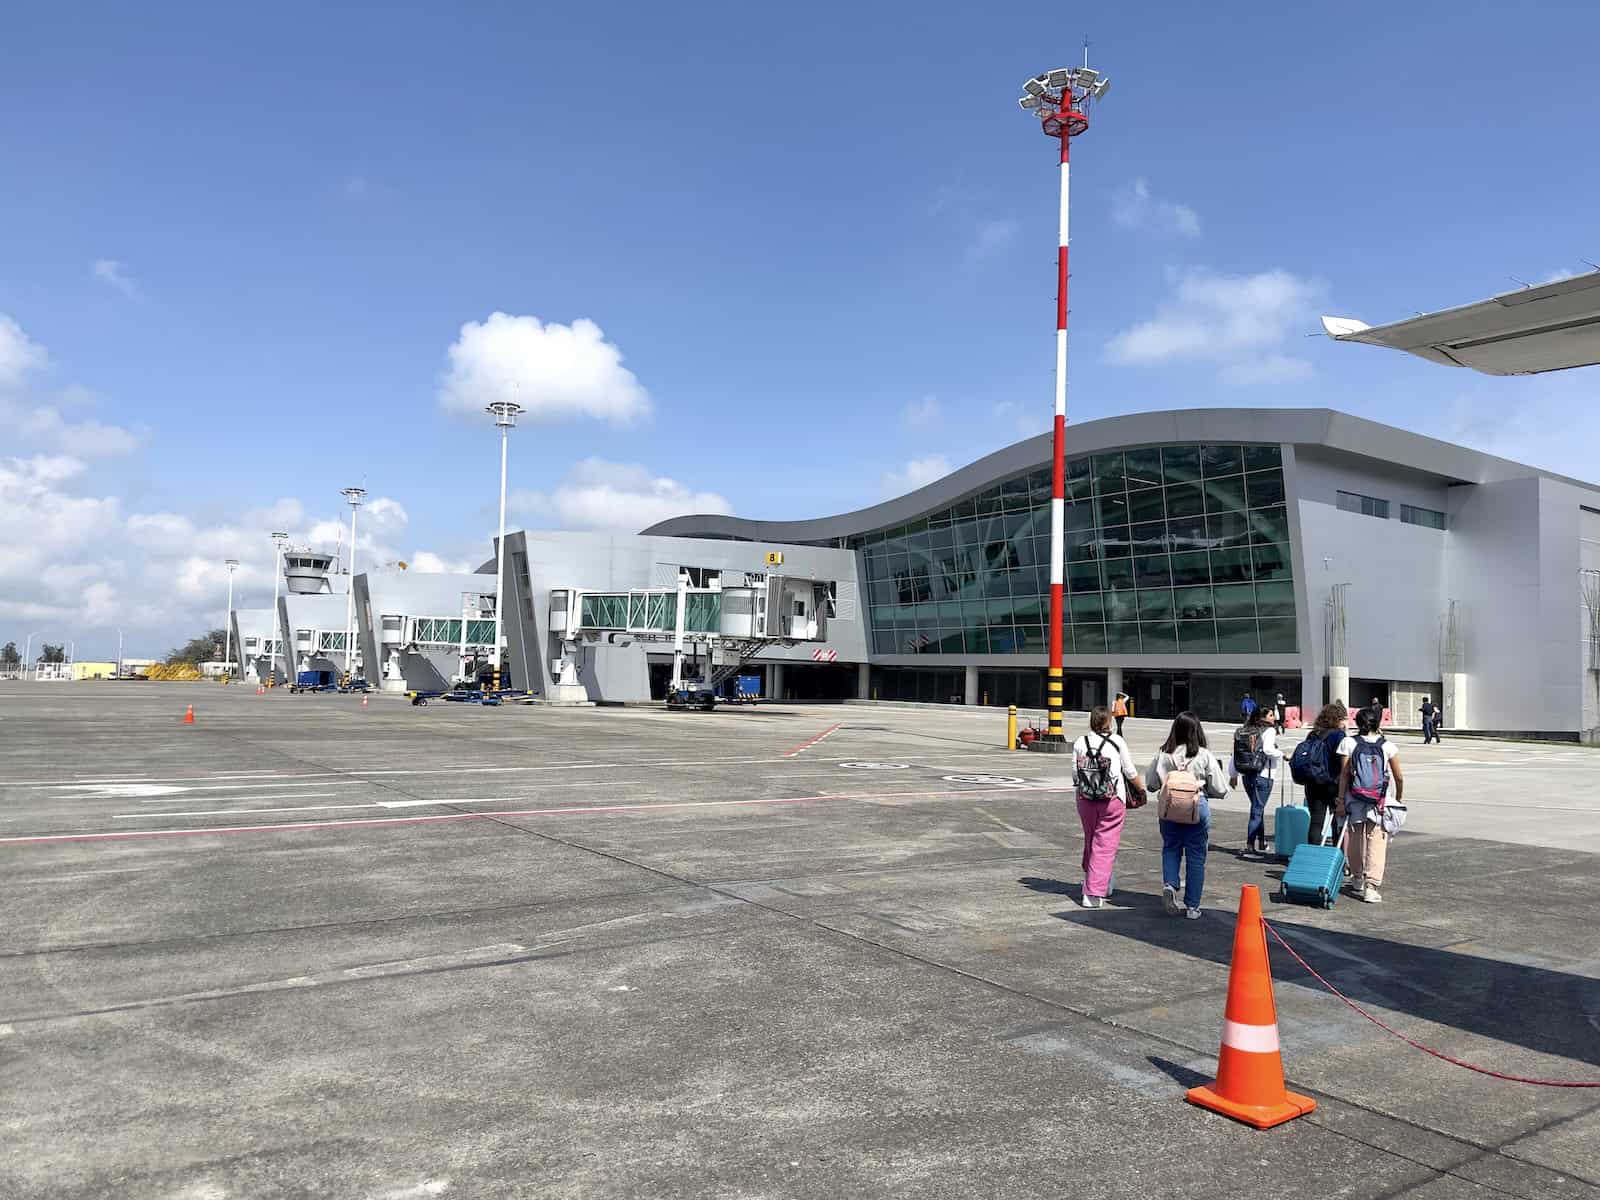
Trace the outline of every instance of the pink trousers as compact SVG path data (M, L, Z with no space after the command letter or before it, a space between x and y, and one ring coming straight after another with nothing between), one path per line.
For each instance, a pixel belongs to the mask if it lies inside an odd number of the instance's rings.
M1115 859L1119 847L1126 809L1122 800L1094 801L1078 797L1076 803L1083 827L1084 845L1082 863L1085 879L1083 890L1087 895L1104 897L1108 892Z

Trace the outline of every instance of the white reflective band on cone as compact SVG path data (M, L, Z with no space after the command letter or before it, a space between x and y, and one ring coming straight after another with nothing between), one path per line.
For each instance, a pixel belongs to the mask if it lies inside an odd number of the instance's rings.
M1277 1025L1259 1025L1243 1024L1225 1020L1222 1033L1222 1045L1236 1050L1253 1053L1275 1053L1279 1051L1279 1036Z

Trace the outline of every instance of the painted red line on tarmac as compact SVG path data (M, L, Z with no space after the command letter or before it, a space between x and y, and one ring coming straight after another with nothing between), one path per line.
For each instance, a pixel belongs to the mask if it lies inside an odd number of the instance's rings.
M836 723L812 738L790 749L783 754L783 758L792 758L823 740L841 727L842 723Z
M343 828L402 826L513 817L531 817L716 807L761 806L902 798L931 798L992 793L1053 793L1069 790L1060 788L1019 788L1014 786L936 791L912 791L843 795L834 794L741 800L649 803L629 805L583 806L526 810L503 810L397 818L370 818L254 825L21 836L0 838L0 845L15 845L94 841L115 841L241 833L283 832ZM437 803L447 806L448 798Z

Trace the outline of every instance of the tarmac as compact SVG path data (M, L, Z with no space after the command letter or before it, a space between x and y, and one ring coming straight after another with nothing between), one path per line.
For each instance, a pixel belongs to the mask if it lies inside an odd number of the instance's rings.
M1238 793L1217 804L1202 920L1169 919L1159 905L1159 840L1151 808L1130 814L1109 908L1079 907L1081 841L1066 759L1003 750L1003 711L849 704L668 713L658 708L484 708L195 684L0 683L0 1197L178 1200L295 1197L1149 1197L1560 1198L1600 1196L1600 1090L1535 1086L1486 1077L1414 1050L1348 1008L1274 945L1271 954L1289 1084L1319 1100L1315 1114L1261 1133L1182 1102L1214 1070L1239 889L1260 886L1270 922L1332 984L1409 1038L1502 1074L1600 1082L1600 937L1593 906L1600 849L1599 751L1585 747L1399 738L1412 822L1392 847L1382 906L1342 899L1331 912L1274 902L1278 863L1241 854L1245 807ZM1135 719L1126 732L1143 764L1165 726Z

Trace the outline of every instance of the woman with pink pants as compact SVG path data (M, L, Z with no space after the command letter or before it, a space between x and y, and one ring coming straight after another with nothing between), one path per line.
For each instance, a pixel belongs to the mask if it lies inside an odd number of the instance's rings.
M1086 908L1101 908L1112 891L1111 879L1127 808L1145 804L1144 783L1124 739L1112 730L1113 717L1106 707L1100 706L1091 711L1089 732L1073 744L1076 803L1084 833L1082 905Z

